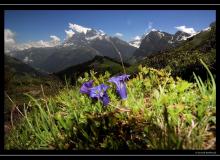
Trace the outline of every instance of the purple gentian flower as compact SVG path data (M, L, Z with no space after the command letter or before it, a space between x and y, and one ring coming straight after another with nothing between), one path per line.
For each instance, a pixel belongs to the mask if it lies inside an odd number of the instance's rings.
M104 84L101 84L101 85L94 87L90 89L90 94L88 95L92 98L97 98L97 99L102 101L104 106L106 106L109 102L110 101L108 96L106 92L106 90L110 87Z
M90 81L83 83L83 84L80 89L80 92L86 94L88 94L89 96L90 92L91 87L92 89L93 84L93 80L90 80Z
M124 74L120 76L117 76L110 78L108 82L112 82L116 84L116 89L118 94L120 95L121 99L126 99L127 97L127 93L126 89L125 80L126 80L131 76L129 75Z

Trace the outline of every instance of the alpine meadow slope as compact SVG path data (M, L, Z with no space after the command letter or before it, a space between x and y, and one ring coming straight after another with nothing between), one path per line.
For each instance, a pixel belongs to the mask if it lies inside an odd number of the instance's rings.
M194 34L189 34L181 31L171 34L153 29L148 33L128 43L116 37L108 36L102 31L70 23L68 27L72 29L72 35L61 44L56 46L43 48L32 48L12 52L5 56L5 80L4 97L5 123L4 150L47 150L96 151L101 153L111 151L117 152L123 150L153 151L158 150L193 150L216 150L216 45L216 24L212 23L208 28Z

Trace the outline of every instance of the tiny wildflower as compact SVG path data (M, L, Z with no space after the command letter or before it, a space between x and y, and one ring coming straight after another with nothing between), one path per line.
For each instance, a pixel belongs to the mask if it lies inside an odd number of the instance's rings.
M116 84L116 89L118 94L120 95L121 99L125 99L127 98L127 94L125 80L126 80L131 76L129 75L124 74L120 76L111 77L108 82L112 82Z
M90 92L89 96L92 98L97 98L97 99L102 101L104 106L108 105L109 101L110 101L108 96L106 92L109 87L110 86L104 85L106 84L101 84L101 85L94 87L90 89Z
M86 94L88 94L89 96L90 92L91 87L92 89L93 84L93 80L90 80L90 81L83 83L83 84L80 89L80 92Z

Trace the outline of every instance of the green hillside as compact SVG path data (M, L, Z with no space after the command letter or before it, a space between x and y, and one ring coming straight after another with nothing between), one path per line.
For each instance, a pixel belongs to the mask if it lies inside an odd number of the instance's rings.
M72 83L75 83L78 78L84 74L84 72L88 72L91 70L92 70L98 74L103 74L107 71L111 74L115 75L113 74L123 73L123 71L122 64L119 62L113 59L108 57L96 56L92 59L93 60L81 64L70 67L62 71L55 73L55 74L63 80L65 80L65 75L66 77L66 78L71 79ZM128 64L124 63L124 66L126 67L130 66Z
M141 64L145 66L152 67L158 69L166 68L168 70L172 70L172 75L175 76L179 76L183 78L188 80L192 80L193 71L194 72L199 75L203 78L206 78L206 73L205 69L201 64L199 60L200 59L201 59L208 65L210 69L213 74L216 74L216 27L214 24L211 29L211 31L201 32L195 36L182 43L177 47L173 49L147 57L143 60L138 63L139 64ZM133 66L130 68L135 70L135 66ZM136 66L136 71L137 69L137 65Z
M6 68L5 70L9 69L9 67L11 71L12 69L12 72L17 74L18 75L25 75L26 73L31 75L34 76L39 76L44 74L40 72L26 64L17 59L7 55L4 55L4 67Z
M54 76L50 75L47 75L38 71L26 64L16 59L9 56L5 55L4 70L4 103L5 121L9 121L11 112L15 112L15 116L17 111L16 111L15 107L23 108L25 102L27 104L29 100L24 94L27 93L36 97L42 97L43 95L41 87L41 85L44 89L44 94L49 95L54 95L62 86L62 84L59 79Z

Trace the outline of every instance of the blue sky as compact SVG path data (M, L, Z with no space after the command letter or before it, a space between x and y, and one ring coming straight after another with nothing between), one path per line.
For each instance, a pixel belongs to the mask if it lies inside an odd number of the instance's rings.
M31 41L35 41L44 40L46 41L50 39L50 35L55 35L63 41L66 36L65 30L68 30L68 24L71 23L80 25L85 27L99 29L103 30L107 34L112 36L116 33L122 33L123 35L121 38L127 41L129 41L136 36L140 36L149 29L153 28L164 31L170 33L174 33L178 30L174 27L181 26L185 26L189 28L194 28L195 31L199 31L207 27L212 22L216 20L216 10L6 10L5 13L5 29L9 29L15 33L16 33L16 41L19 43L23 43Z

